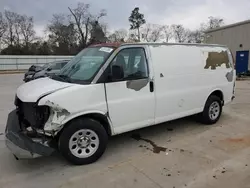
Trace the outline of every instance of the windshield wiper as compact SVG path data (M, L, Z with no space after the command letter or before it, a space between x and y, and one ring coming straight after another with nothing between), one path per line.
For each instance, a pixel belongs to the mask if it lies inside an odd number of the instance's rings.
M69 76L62 74L57 74L58 77L59 75L59 77L64 79L65 80L69 82L71 82L71 78Z
M71 83L71 78L66 75L60 74L55 74L50 77L53 79L60 80L66 82L64 81Z

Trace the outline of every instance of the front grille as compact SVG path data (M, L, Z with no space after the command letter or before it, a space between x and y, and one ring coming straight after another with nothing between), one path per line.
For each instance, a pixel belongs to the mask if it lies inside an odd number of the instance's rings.
M20 123L26 127L28 127L30 126L34 128L43 128L44 124L45 124L49 117L49 107L47 106L38 106L37 103L31 102L23 102L19 99L16 96L15 105L17 106L18 110L18 114Z

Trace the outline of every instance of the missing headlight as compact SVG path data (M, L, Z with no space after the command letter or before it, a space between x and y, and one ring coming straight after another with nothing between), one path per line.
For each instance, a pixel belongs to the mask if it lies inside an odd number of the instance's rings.
M35 113L36 119L36 123L37 121L36 126L38 128L43 128L43 127L47 121L50 115L50 107L46 106L37 106L36 109L36 115Z

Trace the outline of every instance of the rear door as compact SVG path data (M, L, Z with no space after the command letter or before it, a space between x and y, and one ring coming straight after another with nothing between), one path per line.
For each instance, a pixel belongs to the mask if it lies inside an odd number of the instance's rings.
M120 133L125 132L154 124L155 101L154 92L152 85L149 66L146 56L145 49L142 47L134 47L130 48L125 48L120 50L112 61L108 69L109 69L115 64L123 67L124 71L124 78L119 81L111 81L105 84L106 86L106 91L109 113L110 118L114 127L114 131L116 134Z

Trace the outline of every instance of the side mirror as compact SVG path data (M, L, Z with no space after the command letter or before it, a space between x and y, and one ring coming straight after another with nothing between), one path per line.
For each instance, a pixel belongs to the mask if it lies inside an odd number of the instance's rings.
M124 71L122 67L117 65L113 65L111 68L111 79L115 81L122 80L124 77Z
M51 71L52 70L49 66L49 68L47 68L47 71Z

